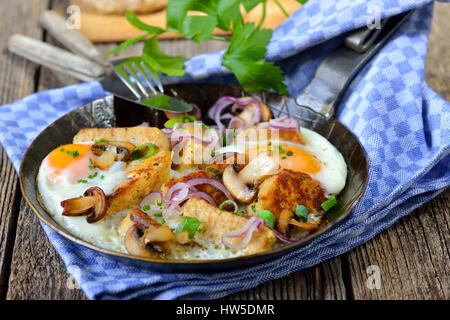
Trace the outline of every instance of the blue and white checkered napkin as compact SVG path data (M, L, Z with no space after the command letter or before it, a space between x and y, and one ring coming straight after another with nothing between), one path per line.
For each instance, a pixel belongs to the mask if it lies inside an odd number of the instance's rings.
M251 288L263 282L281 277L339 255L365 242L425 202L430 200L450 185L450 105L424 83L424 67L433 6L430 0L392 0L376 1L354 0L309 0L306 5L275 30L273 40L268 48L268 58L279 62L286 72L289 89L292 95L298 94L306 85L320 62L342 39L341 35L345 32L365 25L378 10L383 18L417 7L416 11L352 83L344 97L336 116L358 136L368 154L369 162L369 179L366 192L349 217L329 232L318 237L305 246L273 261L245 269L213 274L191 273L187 274L179 273L164 274L125 265L113 258L76 245L44 226L45 231L71 273L89 298L127 298L142 297L160 299L191 298L218 298L240 290ZM24 152L36 135L55 119L71 110L105 94L98 83L85 83L79 85L38 93L0 109L0 141L17 169ZM224 79L224 70L220 65L221 51L195 57L186 62L189 79Z

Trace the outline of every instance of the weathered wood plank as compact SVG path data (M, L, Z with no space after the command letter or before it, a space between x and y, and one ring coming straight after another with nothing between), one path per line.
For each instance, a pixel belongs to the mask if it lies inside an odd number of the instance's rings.
M347 253L351 279L352 293L355 299L448 299L450 295L450 260L449 247L450 189L429 203L417 209L410 215L400 220L386 231L377 236L365 244ZM429 42L425 77L430 86L446 99L450 101L450 65L445 61L450 61L450 45L447 32L450 28L450 8L447 4L436 2L432 27ZM381 290L369 290L366 286L367 275L366 270L371 265L378 265L381 271L382 285Z
M425 77L428 84L437 92L448 101L450 101L450 44L448 36L448 32L450 29L450 7L448 4L444 3L435 2L434 14L433 18L432 29L430 34L426 64Z
M9 281L8 299L85 299L85 295L68 274L62 260L49 241L39 223L39 220L23 200L20 205L20 212L17 224L17 232L11 267L11 273ZM38 83L36 87L38 91L75 84L77 80L69 76L54 71L44 67L42 67L39 74ZM65 11L64 1L56 1L52 8L61 13ZM54 45L59 45L47 32L44 41Z
M392 227L378 235L365 244L351 251L348 255L354 299L448 299L450 295L449 229L450 213L450 189L441 195L396 223ZM366 284L368 277L366 270L371 265L379 266L380 272L380 289L369 289Z
M341 266L341 258L337 257L313 267L294 273L285 277L264 283L254 288L228 296L226 299L233 300L262 300L260 299L276 300L343 300L347 298Z
M16 226L19 204L21 196L19 190L17 174L2 147L0 147L0 298L5 297L7 288L10 269L10 263ZM33 92L35 83L34 79L38 68L35 65L9 53L5 50L0 51L0 105L12 102ZM20 33L38 38L42 38L42 32L37 26L37 19L39 14L47 5L47 1L12 1L0 0L0 43L6 44L10 36L16 33ZM21 21L23 17L27 17L26 23L17 23L17 21Z

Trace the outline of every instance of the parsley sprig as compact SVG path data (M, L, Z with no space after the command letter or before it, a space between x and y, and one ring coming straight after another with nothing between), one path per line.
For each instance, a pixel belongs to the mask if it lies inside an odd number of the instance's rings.
M246 91L254 92L271 89L281 94L288 94L287 88L284 82L283 71L273 63L265 60L266 48L272 36L272 30L261 27L266 15L266 0L169 0L167 8L167 21L165 29L148 25L137 18L135 14L130 11L126 12L126 18L131 24L146 33L135 38L127 40L106 54L106 56L118 53L141 41L145 41L144 48L141 56L132 59L138 65L143 62L152 73L154 77L158 77L158 72L171 76L181 76L185 74L184 67L185 57L177 56L168 56L161 50L158 44L157 36L167 32L174 32L197 43L209 40L229 41L230 45L223 55L222 65L230 70L234 74L241 85ZM249 12L261 3L263 10L262 17L258 24L250 22L244 22L240 9L242 4L246 12ZM212 35L215 28L232 32L232 38L221 37ZM287 12L278 1L274 1L280 9L287 17ZM307 0L296 0L304 5ZM131 61L126 61L122 63L126 65Z

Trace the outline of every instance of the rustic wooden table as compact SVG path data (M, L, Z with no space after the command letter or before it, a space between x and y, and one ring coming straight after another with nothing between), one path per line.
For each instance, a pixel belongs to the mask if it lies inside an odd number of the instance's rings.
M450 189L430 202L421 207L363 245L329 261L280 279L265 283L253 289L232 295L226 298L234 299L450 299L449 233L450 217ZM40 226L36 217L28 207L20 192L17 174L4 151L0 148L0 298L5 299L87 299L82 291L74 285L60 258L49 242ZM39 67L7 52L6 45L10 35L20 33L55 44L56 42L38 25L41 11L51 8L63 13L67 5L66 1L46 0L20 0L14 1L0 0L0 38L2 45L0 56L0 105L12 102L34 92L76 83L72 79L56 74L48 69ZM450 27L450 4L436 3L427 61L426 79L434 89L448 100L450 99L450 43L447 38ZM194 55L199 53L223 48L223 43L209 42L194 46L188 41L166 41L162 48L170 54ZM381 271L381 288L371 290L366 287L367 269L371 265L378 265ZM104 53L112 45L98 45Z

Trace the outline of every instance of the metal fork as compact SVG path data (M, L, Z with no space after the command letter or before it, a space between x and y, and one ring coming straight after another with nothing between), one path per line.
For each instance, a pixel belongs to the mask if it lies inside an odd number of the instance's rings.
M178 112L187 112L192 111L192 106L186 102L164 94L164 89L158 74L151 71L147 66L144 61L137 57L132 57L128 58L118 59L109 62L112 68L116 74L135 96L140 103L154 108Z

